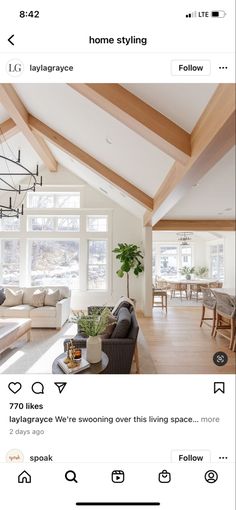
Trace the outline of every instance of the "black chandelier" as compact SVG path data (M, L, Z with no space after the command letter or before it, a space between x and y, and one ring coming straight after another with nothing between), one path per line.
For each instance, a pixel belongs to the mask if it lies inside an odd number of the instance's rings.
M24 208L23 204L27 191L36 191L36 186L42 186L42 175L39 179L39 168L36 164L36 169L34 173L21 163L21 152L19 149L17 158L15 159L12 151L4 138L4 134L0 132L0 136L2 136L4 141L7 145L9 150L13 154L12 158L5 155L3 149L0 154L0 191L10 193L11 195L9 199L8 205L0 205L0 218L7 217L18 217L24 213ZM23 179L28 177L28 182L23 182L23 184L17 184L13 181L15 177L22 177ZM19 196L24 192L24 196ZM14 199L11 197L13 193Z
M181 246L188 246L192 239L193 233L194 232L177 232L178 240L180 242Z
M12 205L12 199L10 196L9 200L9 204L7 205L0 205L0 219L4 218L5 217L15 217L19 218L20 215L23 215L24 211L24 207L23 202L20 207L16 208L13 206Z

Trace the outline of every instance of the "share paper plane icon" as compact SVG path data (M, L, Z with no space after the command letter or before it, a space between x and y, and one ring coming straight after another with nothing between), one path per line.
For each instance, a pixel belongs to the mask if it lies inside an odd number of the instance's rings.
M60 394L62 393L65 388L65 387L67 384L67 382L55 382L54 384L56 385L58 389Z

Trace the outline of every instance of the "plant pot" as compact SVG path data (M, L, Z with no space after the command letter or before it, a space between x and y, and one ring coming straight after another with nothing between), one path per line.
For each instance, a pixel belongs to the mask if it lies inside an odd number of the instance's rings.
M186 280L191 280L191 274L187 274L186 276Z
M101 361L102 355L102 346L101 337L99 336L91 336L87 338L86 345L87 349L86 354L86 358L89 363L94 364L95 364Z

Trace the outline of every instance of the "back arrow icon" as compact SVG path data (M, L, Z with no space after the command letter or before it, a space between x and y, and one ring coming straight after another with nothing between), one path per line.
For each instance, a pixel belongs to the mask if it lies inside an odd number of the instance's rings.
M14 41L13 43L12 39L14 36L14 34L12 35L8 38L8 42L12 45L14 46Z

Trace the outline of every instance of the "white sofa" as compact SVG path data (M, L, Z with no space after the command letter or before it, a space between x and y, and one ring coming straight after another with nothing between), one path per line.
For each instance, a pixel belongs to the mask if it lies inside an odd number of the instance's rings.
M0 307L0 318L31 318L33 328L55 328L60 329L70 316L70 310L71 292L69 288L65 286L51 286L47 288L54 290L59 289L61 294L61 300L57 302L56 306L50 306L36 307L32 306L32 296L36 289L45 289L46 287L13 287L12 285L11 290L23 290L23 303L19 305L10 307L4 306L4 302Z

